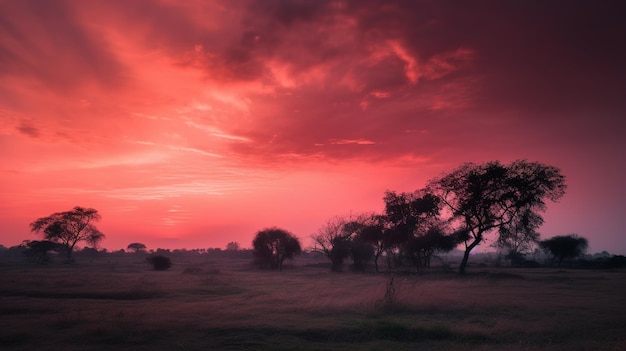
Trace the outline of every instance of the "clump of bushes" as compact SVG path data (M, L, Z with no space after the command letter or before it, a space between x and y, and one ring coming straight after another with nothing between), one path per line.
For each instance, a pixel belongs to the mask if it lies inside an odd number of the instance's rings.
M152 265L154 271L155 270L161 271L168 270L171 266L172 264L170 258L162 255L153 255L155 256L151 256L146 259L148 263Z

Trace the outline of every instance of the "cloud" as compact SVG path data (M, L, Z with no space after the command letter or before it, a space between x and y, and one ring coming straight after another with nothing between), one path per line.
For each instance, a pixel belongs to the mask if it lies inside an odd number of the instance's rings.
M489 1L478 4L452 4L448 2L331 1L291 2L269 0L236 3L226 6L209 2L191 2L177 5L165 2L134 2L123 6L116 2L96 1L91 4L58 2L3 3L4 12L2 44L5 76L33 81L61 97L67 89L84 92L90 96L77 96L75 106L51 109L45 113L80 123L76 107L102 130L124 129L138 139L149 140L164 134L177 137L179 151L230 156L264 161L289 155L335 158L378 158L428 155L452 138L465 142L476 136L489 135L496 117L500 124L525 129L538 122L554 132L567 122L566 116L551 114L549 119L539 116L552 108L575 111L596 109L613 113L626 105L619 95L626 81L619 58L626 58L624 50L615 43L624 27L608 6L595 6L591 11L579 4L570 6L558 1L537 7ZM318 148L333 141L376 140L365 154L357 149ZM159 116L144 130L126 127L124 120L129 115ZM32 99L30 93L5 87L6 104ZM402 131L409 129L426 129L447 134L439 137L408 138ZM109 89L107 99L97 100L98 92L89 88ZM42 109L57 100L40 94ZM201 131L222 142L218 145L202 139ZM461 129L466 132L451 138L446 135ZM589 128L568 127L575 134ZM598 56L580 48L592 47ZM610 117L598 117L613 125ZM584 30L589 25L594 35ZM20 132L35 134L27 128Z
M38 138L40 137L40 133L39 129L32 125L30 122L26 121L21 121L20 125L16 127L17 131L24 135L28 136L32 138Z
M69 5L61 1L21 1L19 2L3 2L0 9L0 46L2 54L0 58L0 76L11 77L19 76L26 77L41 88L55 90L64 93L83 87L86 81L95 82L104 89L114 89L123 84L124 68L109 49L107 44L91 31L86 29L82 21Z
M344 139L340 140L334 140L330 142L330 144L341 145L353 144L360 145L372 145L376 144L375 142L370 140L364 139Z

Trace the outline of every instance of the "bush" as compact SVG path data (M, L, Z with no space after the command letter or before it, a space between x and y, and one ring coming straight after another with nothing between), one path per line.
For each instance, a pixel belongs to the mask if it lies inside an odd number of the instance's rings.
M170 258L167 257L162 255L154 255L156 256L151 256L146 259L148 263L152 265L154 270L162 271L167 270L171 267L172 264Z

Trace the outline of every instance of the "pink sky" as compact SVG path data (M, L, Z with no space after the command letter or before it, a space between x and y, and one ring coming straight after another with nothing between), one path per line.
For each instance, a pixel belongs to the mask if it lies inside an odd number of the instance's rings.
M98 209L103 219L97 226L108 236L102 245L109 249L125 248L130 242L141 241L149 247L188 248L224 247L231 240L248 248L255 232L269 226L281 226L305 240L330 217L382 210L384 190L411 191L423 187L426 181L465 162L508 161L522 158L558 166L567 178L568 192L559 203L549 203L541 237L577 233L590 239L590 250L626 254L624 214L626 202L625 136L626 90L626 27L620 2L552 1L548 2L358 1L32 1L0 1L0 245L12 246L38 237L28 231L32 220L79 205Z

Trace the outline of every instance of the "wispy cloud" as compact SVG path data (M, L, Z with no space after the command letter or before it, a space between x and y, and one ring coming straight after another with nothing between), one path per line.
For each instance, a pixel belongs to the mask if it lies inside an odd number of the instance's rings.
M212 136L219 138L235 141L246 142L250 142L250 139L245 137L229 134L216 127L201 124L191 121L186 121L185 124L192 127L208 132Z
M330 141L330 144L341 145L355 144L358 145L372 145L376 144L375 142L370 140L364 139L342 139L338 140L334 140Z

